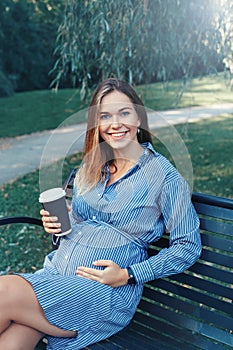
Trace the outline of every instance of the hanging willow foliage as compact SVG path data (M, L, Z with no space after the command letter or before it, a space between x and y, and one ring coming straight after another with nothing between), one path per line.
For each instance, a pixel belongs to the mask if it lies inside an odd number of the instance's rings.
M186 79L194 75L205 74L212 71L221 64L223 58L219 49L220 33L216 23L217 18L216 14L221 10L220 4L222 0L197 0L193 1L179 0L110 0L106 1L98 0L67 0L64 20L59 29L57 40L56 54L58 58L53 70L54 78L52 84L56 89L62 81L81 88L82 99L84 99L87 89L103 79L112 76L129 81L131 84L146 83L160 80L164 81L176 78L183 78L185 84Z

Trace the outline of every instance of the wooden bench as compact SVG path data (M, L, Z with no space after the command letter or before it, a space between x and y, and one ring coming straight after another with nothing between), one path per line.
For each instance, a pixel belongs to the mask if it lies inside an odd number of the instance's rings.
M184 273L175 275L171 277L153 281L146 284L141 302L133 320L129 326L119 333L106 340L85 348L85 350L150 350L154 349L167 350L192 350L196 349L215 350L233 349L233 227L233 200L193 192L192 200L200 218L203 247L203 252L197 263ZM41 225L41 221L33 218L0 218L0 225L20 222ZM168 244L168 237L164 236L159 242L150 247L150 254L155 254ZM72 180L75 173L72 173L65 185L68 196L72 196ZM41 341L35 349L40 350L45 349L45 344Z

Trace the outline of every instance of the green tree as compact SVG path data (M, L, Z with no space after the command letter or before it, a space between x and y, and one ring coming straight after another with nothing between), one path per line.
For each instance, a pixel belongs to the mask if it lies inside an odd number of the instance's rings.
M96 1L88 0L82 1L68 0L66 8L64 20L59 29L56 52L58 57L54 70L56 76L52 84L58 86L61 81L65 81L82 87L82 92L85 93L85 88L90 84L112 74L131 81L133 75L132 71L136 68L132 59L134 46L134 37L132 32L134 32L134 22L138 21L140 2L128 0L120 1Z
M132 83L144 83L177 78L183 78L185 83L187 78L196 75L204 74L221 68L222 56L217 50L217 45L219 33L216 28L216 15L218 8L219 0L197 0L193 1L179 0L110 0L106 1L96 0L87 0L83 1L67 0L64 20L59 29L56 51L58 57L53 72L55 76L52 85L57 87L61 84L72 84L82 88L83 97L88 86L93 85L100 79L115 75Z

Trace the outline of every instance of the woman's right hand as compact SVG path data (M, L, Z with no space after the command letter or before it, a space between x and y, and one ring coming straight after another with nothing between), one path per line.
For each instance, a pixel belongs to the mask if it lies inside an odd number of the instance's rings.
M40 211L41 217L42 215L42 220L45 231L51 234L57 234L61 232L61 225L58 221L57 222L58 218L54 216L50 216L50 214L49 212L44 210L45 209L41 209Z

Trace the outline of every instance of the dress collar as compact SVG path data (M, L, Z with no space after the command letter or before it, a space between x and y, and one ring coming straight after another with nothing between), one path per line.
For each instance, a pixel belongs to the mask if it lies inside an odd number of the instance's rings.
M141 156L140 156L138 160L135 164L128 172L123 178L129 173L130 173L136 169L136 167L141 167L144 163L148 161L148 157L152 154L155 156L157 156L157 152L154 150L153 145L149 142L144 142L146 143L142 143L141 145L144 149ZM109 167L109 163L107 162L104 166L102 170L102 173L103 177L105 173L104 183L105 181L105 183L109 180L110 174Z

